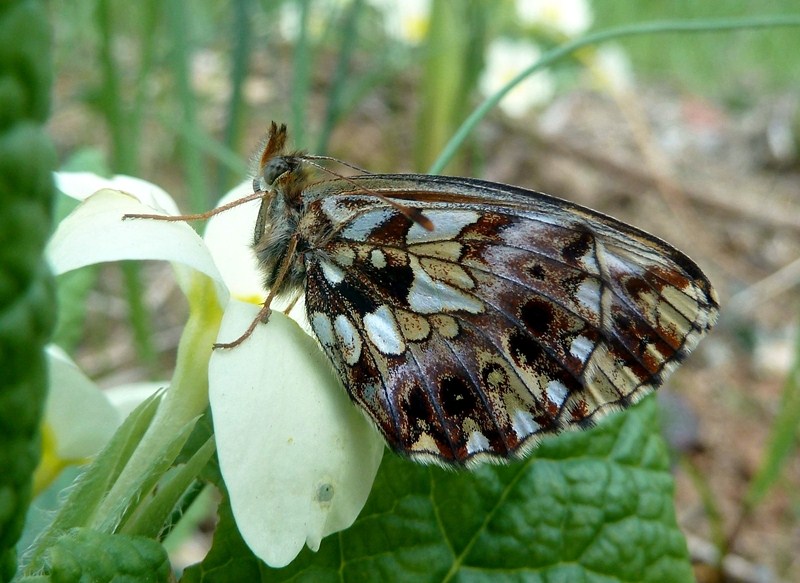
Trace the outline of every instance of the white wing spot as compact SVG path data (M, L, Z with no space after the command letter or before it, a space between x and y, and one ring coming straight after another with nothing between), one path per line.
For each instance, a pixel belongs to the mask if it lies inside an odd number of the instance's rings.
M347 268L352 266L355 260L355 252L351 246L338 246L333 253L332 257L339 266Z
M400 329L391 311L386 305L382 305L372 313L366 314L363 318L364 327L370 340L382 354L397 355L403 354L406 348Z
M473 431L470 435L466 447L467 453L470 454L483 451L489 451L491 448L488 439L479 431Z
M577 301L587 309L593 312L601 312L601 296L600 281L591 277L584 280L580 285L577 291L576 296Z
M342 282L346 274L341 268L325 259L320 259L320 265L325 279L332 285L336 285Z
M339 199L338 198L330 196L322 199L321 207L323 212L328 219L335 224L342 224L346 222L359 211L340 204Z
M379 249L373 249L370 255L370 259L373 266L377 269L383 269L387 264L386 257L384 253Z
M363 213L350 222L342 231L340 235L343 238L362 242L366 240L373 231L392 216L396 211L386 208L382 208Z
M474 314L481 313L485 307L481 301L445 283L433 280L422 268L417 258L411 257L410 265L414 274L414 279L407 298L408 304L413 311L420 314L433 314L463 310Z
M580 265L590 273L596 275L600 273L600 268L597 261L595 245L596 238L592 234L592 244L589 249L579 260Z
M432 222L434 227L433 231L429 231L417 223L411 225L406 238L408 244L425 242L450 240L456 237L463 228L478 221L480 215L475 211L457 211L446 209L432 209L423 211L423 215Z
M524 438L538 431L541 427L533 418L530 412L518 409L513 412L512 419L512 426L514 431L519 438Z
M583 336L577 336L572 342L570 346L570 353L576 358L583 363L585 363L591 354L594 347L594 344L587 338Z
M328 347L332 347L335 345L335 341L333 327L330 318L322 312L315 312L311 317L311 325L317 337L322 345Z
M563 404L567 397L568 393L568 388L561 382L556 380L552 380L548 383L546 391L548 399L559 407Z
M345 315L341 314L336 317L334 324L334 329L339 340L339 343L346 363L352 366L358 362L361 354L362 343L361 338L352 322Z

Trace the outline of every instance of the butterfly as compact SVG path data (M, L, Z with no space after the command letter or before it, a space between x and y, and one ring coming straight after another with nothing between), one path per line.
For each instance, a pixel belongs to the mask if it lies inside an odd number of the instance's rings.
M546 435L591 426L608 412L624 408L656 389L717 321L718 301L710 282L692 260L660 239L598 212L535 191L476 179L414 174L370 174L314 180L308 172L314 156L285 152L287 129L272 123L253 184L262 201L252 243L269 295L259 318L235 345L268 316L273 297L304 295L309 324L352 401L368 415L393 450L416 461L459 467L522 457Z

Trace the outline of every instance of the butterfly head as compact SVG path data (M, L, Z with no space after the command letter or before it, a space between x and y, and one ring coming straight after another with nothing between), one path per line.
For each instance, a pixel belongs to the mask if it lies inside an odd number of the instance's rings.
M278 180L285 176L289 179L300 174L302 159L302 154L298 152L289 154L285 153L285 149L287 138L287 130L285 124L278 125L272 122L260 154L257 159L257 166L253 182L253 188L255 192L266 192L273 190Z

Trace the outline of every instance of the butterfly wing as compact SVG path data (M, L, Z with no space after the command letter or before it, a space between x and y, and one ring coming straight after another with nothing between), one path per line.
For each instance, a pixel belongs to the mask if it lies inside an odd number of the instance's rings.
M532 191L478 180L420 175L374 175L314 184L304 194L309 202L301 231L326 234L317 245L305 250L307 312L311 325L352 398L374 421L393 449L421 461L460 465L478 461L521 456L545 434L589 425L606 413L629 405L658 387L716 321L718 303L710 283L690 259L661 240L597 212ZM421 210L434 226L432 232L411 221L375 194Z

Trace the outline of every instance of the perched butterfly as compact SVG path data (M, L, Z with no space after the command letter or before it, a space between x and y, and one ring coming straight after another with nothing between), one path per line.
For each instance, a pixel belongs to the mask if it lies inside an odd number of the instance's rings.
M307 173L314 157L285 152L286 127L273 122L253 186L263 196L254 234L254 248L270 293L261 316L266 321L271 300L278 295L305 296L307 316L313 330L353 402L372 419L392 449L415 460L453 466L521 457L545 435L572 428L585 428L609 412L626 407L657 388L715 323L719 303L710 283L693 261L660 239L599 213L535 191L475 179L413 174L366 174L315 181Z

